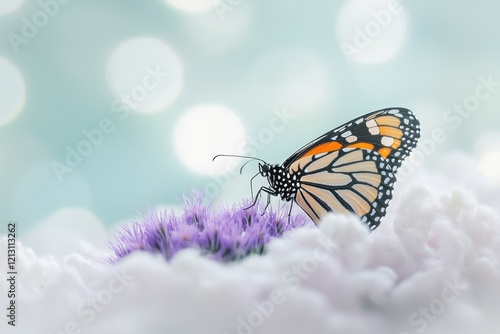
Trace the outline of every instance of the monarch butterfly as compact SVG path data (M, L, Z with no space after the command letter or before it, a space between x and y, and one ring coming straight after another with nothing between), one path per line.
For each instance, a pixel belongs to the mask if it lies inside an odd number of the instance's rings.
M260 161L259 171L252 179L259 175L267 178L269 185L259 188L251 206L255 205L261 193L264 192L268 194L266 209L270 202L270 196L277 196L286 201L295 201L316 224L330 211L342 213L352 212L360 217L370 230L374 230L385 215L387 206L392 198L393 187L396 180L395 174L402 162L416 146L420 135L420 124L412 112L404 108L388 108L372 112L344 124L328 132L300 148L280 165L272 165L259 158L238 156Z

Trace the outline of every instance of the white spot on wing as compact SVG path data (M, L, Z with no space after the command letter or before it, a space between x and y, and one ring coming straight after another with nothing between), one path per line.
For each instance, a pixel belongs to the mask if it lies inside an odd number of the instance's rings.
M373 120L370 120L366 122L366 126L369 128L373 127L377 127L377 125L376 121L372 119Z
M357 141L359 139L356 136L352 135L348 137L347 136L346 140L348 143L352 143Z
M383 145L388 147L392 146L394 142L394 138L385 136L383 138L382 136L381 142Z

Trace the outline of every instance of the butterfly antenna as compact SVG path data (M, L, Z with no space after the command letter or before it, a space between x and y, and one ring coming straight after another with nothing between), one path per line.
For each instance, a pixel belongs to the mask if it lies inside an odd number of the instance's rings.
M242 155L224 154L218 154L211 160L214 161L215 161L216 158L221 157L240 158L247 159L251 159L251 160L246 162L240 169L240 175L241 173L241 172L247 163L248 163L253 160L256 160L264 163L266 164L268 163L263 160L255 157L251 157L247 155Z
M215 156L214 155L213 162L216 158L221 157L232 157L243 158L256 160L260 161L264 163L266 163L267 162L259 158L251 156L238 155L220 154L219 154Z
M242 171L245 166L249 163L255 160L250 160L246 162L245 162L240 169L240 174L242 174Z

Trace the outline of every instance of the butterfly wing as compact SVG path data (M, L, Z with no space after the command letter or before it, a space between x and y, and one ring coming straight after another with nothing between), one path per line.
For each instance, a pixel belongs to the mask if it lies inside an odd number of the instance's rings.
M363 222L367 224L372 231L379 225L381 219L385 214L387 205L391 199L395 176L390 164L376 151L365 150L352 148L345 148L340 150L312 155L308 155L295 161L290 167L290 173L295 173L299 171L301 175L300 184L295 197L296 202L310 217L316 223L329 211L343 213L352 212L359 216Z
M388 108L369 113L324 134L315 140L307 144L292 155L283 163L283 167L288 168L295 162L302 158L327 152L331 152L340 150L344 148L355 148L375 151L386 160L391 166L392 171L396 172L402 162L416 145L420 134L420 127L419 122L410 110L403 108Z

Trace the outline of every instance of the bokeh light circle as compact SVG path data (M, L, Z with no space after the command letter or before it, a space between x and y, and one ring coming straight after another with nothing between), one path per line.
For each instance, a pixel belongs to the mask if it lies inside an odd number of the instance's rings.
M214 0L165 0L166 3L176 8L185 12L201 12L206 11L212 8L214 3Z
M114 94L131 109L139 112L150 113L162 111L174 102L182 91L183 77L183 71L181 62L170 46L160 39L146 37L128 40L118 47L109 58L107 66L107 80Z
M500 184L500 133L485 133L479 137L475 145L475 153L479 156L480 162L479 166L480 170L485 177L489 181L496 184Z
M105 248L107 244L107 232L100 220L91 212L85 209L76 207L69 207L60 209L43 219L35 226L23 237L23 241L30 247L39 253L59 256L63 256L75 251L79 242L87 242L101 249Z
M186 112L178 122L175 129L174 138L175 149L182 162L192 171L202 174L211 174L223 170L228 167L228 160L223 158L212 161L213 157L218 154L244 154L246 132L242 122L234 112L224 107L215 105L205 105L196 107Z
M0 15L4 15L12 13L18 10L25 2L25 0L1 0L0 3Z
M406 38L407 24L407 18L404 10L400 2L391 0L349 0L344 6L339 13L336 20L336 34L339 45L348 60L363 63L379 63L387 61L393 58L401 48Z
M480 163L480 169L484 175L488 180L497 184L500 184L500 149L494 149L496 150L491 150L485 153L482 157Z
M7 60L0 57L0 126L6 125L15 119L21 112L25 104L26 96L26 88L24 78L14 65L13 65Z

